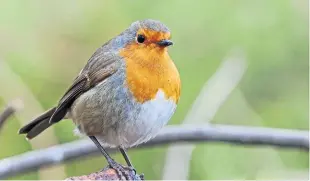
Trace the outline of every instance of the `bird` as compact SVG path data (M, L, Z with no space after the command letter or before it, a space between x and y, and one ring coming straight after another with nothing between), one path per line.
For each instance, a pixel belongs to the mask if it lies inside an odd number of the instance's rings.
M160 130L168 123L175 111L180 98L181 85L180 74L174 62L171 58L168 52L168 48L173 44L169 28L158 20L146 19L134 22L126 29L117 36L109 40L94 52L83 68L63 95L56 106L51 108L34 119L20 129L18 134L26 134L26 139L32 139L49 127L64 119L71 119L76 126L76 131L81 134L90 138L105 157L110 167L115 168L119 166L110 156L104 148L105 146L119 149L129 168L133 166L126 152L126 149L146 142L157 135Z

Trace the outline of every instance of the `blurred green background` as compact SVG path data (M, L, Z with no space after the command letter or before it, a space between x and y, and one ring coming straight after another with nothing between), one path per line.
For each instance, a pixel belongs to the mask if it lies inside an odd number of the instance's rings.
M16 134L21 125L38 114L38 109L33 112L33 102L26 98L31 94L44 110L56 104L59 98L95 50L105 42L127 28L133 21L149 18L162 21L171 29L174 46L170 49L170 53L180 72L182 81L182 96L177 110L170 124L178 124L182 122L203 85L213 75L229 52L235 47L241 48L246 55L247 69L241 81L220 108L211 123L260 126L278 128L287 128L308 130L308 23L308 1L304 0L220 0L120 1L38 1L0 1L0 61L3 61L11 73L1 71L0 110L10 98L23 97L25 106L22 115L25 120L14 118L5 125L0 134L0 159L31 150L31 145L23 137ZM221 143L197 144L190 164L189 179L246 179L299 177L308 178L309 158L307 153L297 150L293 150L229 145ZM70 176L86 174L99 170L106 164L102 156L93 156L64 163L59 170L64 173L51 175L34 172L13 177L10 179L60 179ZM162 179L167 145L156 148L129 152L136 169L145 174L147 179ZM48 145L68 142L79 138L72 134L73 124L69 121L63 121L52 130L53 141L43 134L44 139L41 143L37 140L36 149ZM120 156L116 155L117 160L124 163ZM240 95L245 100L240 104Z

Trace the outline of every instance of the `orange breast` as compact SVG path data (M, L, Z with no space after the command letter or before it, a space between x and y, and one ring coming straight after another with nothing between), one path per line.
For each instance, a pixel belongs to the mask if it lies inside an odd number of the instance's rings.
M123 49L121 50L120 55L124 57L126 64L126 78L127 84L130 90L138 102L142 103L146 101L154 99L160 88L164 92L167 99L172 99L176 103L178 102L180 94L180 79L178 71L170 57L165 49L152 44L148 45L139 45L134 43L129 45L128 45Z

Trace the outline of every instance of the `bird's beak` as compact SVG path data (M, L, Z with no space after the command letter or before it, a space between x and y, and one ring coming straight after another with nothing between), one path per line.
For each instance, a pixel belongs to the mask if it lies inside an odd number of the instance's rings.
M164 39L156 43L158 44L158 45L163 47L167 47L174 44L173 43L171 40Z

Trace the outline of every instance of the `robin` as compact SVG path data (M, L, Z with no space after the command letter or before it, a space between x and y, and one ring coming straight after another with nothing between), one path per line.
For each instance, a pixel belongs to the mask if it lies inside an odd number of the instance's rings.
M95 144L105 157L110 167L116 168L117 164L108 154L102 146L117 147L120 151L129 167L133 167L125 151L125 149L145 142L154 137L159 131L169 120L174 113L180 96L180 79L178 71L174 63L168 53L168 47L172 45L170 30L163 24L159 21L149 19L134 22L123 32L103 45L93 54L84 67L60 100L57 106L53 107L30 122L19 130L19 134L25 134L28 139L33 138L52 125L66 118L71 118L77 127L78 132L89 137Z

